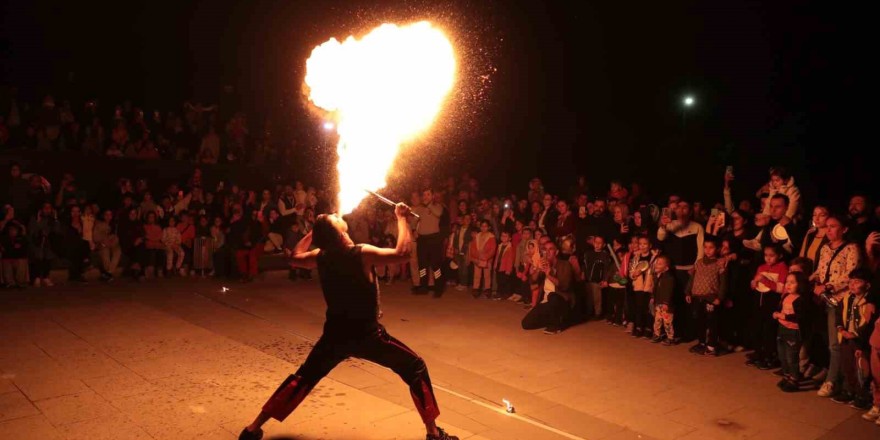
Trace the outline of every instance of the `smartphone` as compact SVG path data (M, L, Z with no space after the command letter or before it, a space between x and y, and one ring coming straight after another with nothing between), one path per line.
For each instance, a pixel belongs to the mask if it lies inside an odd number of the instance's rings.
M713 217L717 217L719 213L719 211L717 208L713 208L712 207L710 216Z
M661 216L670 217L671 217L671 213L669 208L668 207L664 207L661 212Z
M585 215L587 210L586 206L580 206L579 209L579 215Z
M725 172L726 174L732 177L734 176L734 167L730 165L728 165Z

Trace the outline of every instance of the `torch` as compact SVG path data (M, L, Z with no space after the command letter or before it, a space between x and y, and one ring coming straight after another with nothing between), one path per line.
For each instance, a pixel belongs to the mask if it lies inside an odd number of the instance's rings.
M390 206L396 206L396 203L389 199L373 191L365 189L365 191L374 196L379 200L384 203ZM421 219L419 215L411 211L410 212L409 214L416 218L417 220Z

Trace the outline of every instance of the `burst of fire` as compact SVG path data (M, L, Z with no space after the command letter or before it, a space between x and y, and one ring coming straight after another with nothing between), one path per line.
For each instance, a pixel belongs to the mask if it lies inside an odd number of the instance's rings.
M411 140L431 126L455 80L456 62L452 45L444 33L425 21L405 26L383 24L359 40L351 36L341 43L334 38L315 48L307 62L306 84L309 91L309 99L317 106L333 114L339 139L337 149L339 160L337 167L340 191L338 197L340 215L352 212L366 195L364 189L379 190L386 185L385 179L402 143Z

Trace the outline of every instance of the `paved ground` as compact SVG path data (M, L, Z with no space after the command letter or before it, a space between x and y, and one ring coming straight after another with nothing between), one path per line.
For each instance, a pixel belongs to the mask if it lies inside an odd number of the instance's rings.
M0 439L234 439L281 380L303 360L323 323L323 303L316 282L293 283L271 277L249 285L231 284L225 293L220 282L184 279L138 284L89 285L0 293ZM474 300L464 293L451 292L441 299L411 295L402 283L383 290L384 322L390 332L421 353L428 363L442 411L440 425L467 439L794 439L879 439L880 428L859 419L859 412L809 393L785 394L775 388L776 376L743 366L741 354L709 359L688 354L686 346L666 347L633 340L619 329L600 324L580 325L554 337L517 328L524 310L514 304ZM272 421L266 425L267 439L424 439L406 388L392 372L361 361L346 361L321 383L296 413L283 424ZM501 412L501 398L511 399L517 410L514 416Z

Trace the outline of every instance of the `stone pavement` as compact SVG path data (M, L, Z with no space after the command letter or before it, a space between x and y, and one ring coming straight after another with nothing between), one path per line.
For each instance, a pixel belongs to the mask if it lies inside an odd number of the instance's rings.
M293 283L272 278L251 284L226 284L231 290L223 292L219 281L185 279L105 285L71 286L0 293L0 439L234 439L280 382L301 363L322 329L324 305L316 282ZM609 439L878 439L880 428L859 418L860 412L808 393L786 394L775 389L776 376L743 366L743 355L706 358L690 355L684 346L664 347L631 338L619 329L596 323L577 326L555 337L518 329L523 310L512 303L475 300L465 293L451 291L442 299L410 295L404 283L383 289L384 323L390 332L426 358L441 408L440 425L461 437L471 439ZM424 432L405 386L392 372L364 361L350 360L336 368L285 423L269 422L264 430L271 439L420 439ZM503 397L512 401L517 413L511 416L501 410Z

